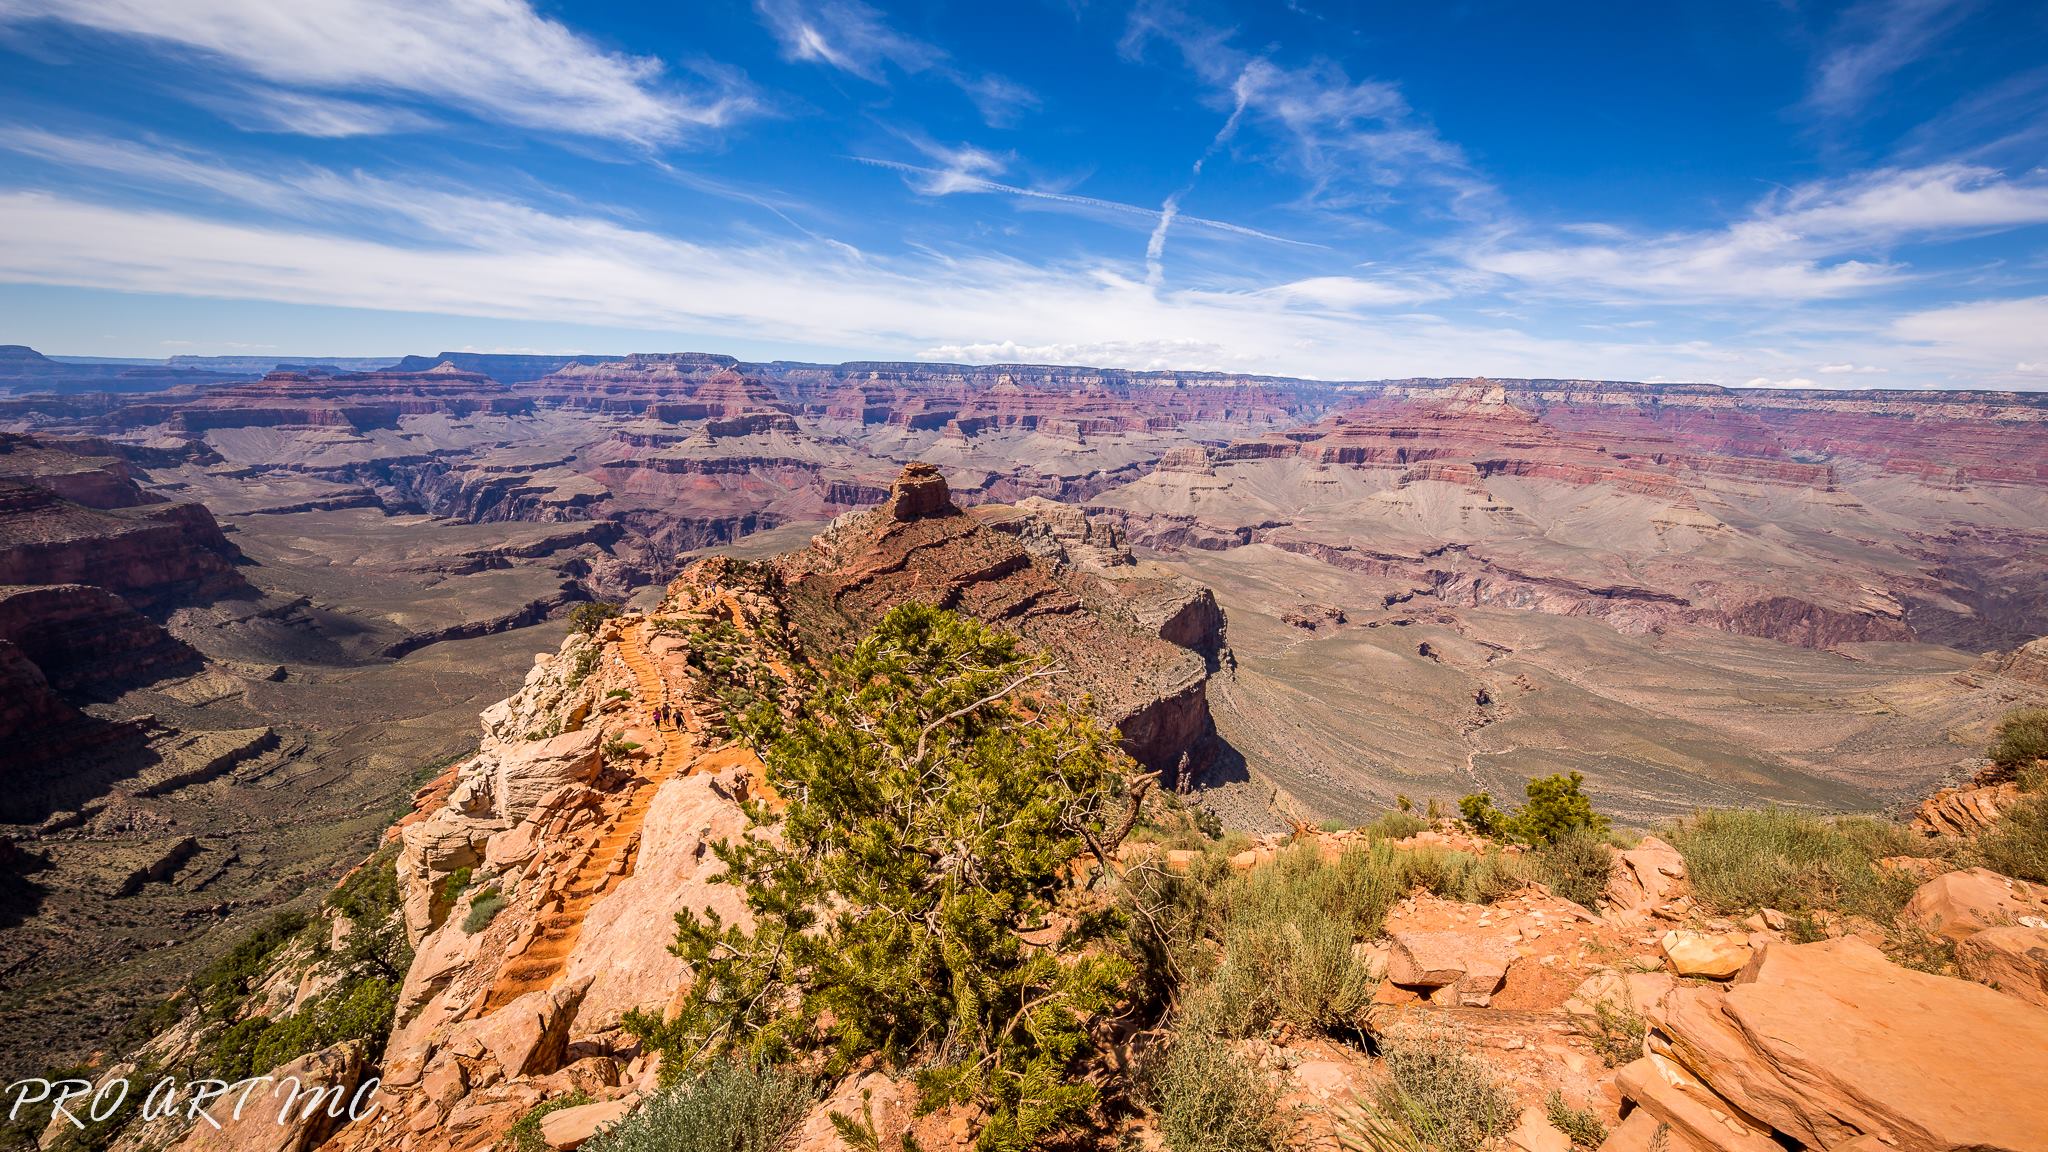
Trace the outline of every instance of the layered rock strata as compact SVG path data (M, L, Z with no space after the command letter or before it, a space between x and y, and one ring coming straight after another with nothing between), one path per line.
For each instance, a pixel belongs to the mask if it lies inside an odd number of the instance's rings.
M849 640L896 605L913 599L953 609L1016 633L1031 648L1045 653L1061 671L1061 691L1090 698L1104 719L1118 728L1131 755L1152 768L1169 771L1212 734L1204 688L1207 670L1199 648L1220 646L1220 620L1201 617L1214 601L1184 581L1152 604L1109 609L1126 582L1061 572L1059 562L1045 563L1013 532L998 531L953 504L938 469L914 463L905 469L889 500L876 509L844 516L806 548L775 561L789 598L791 619L809 646L826 651ZM1038 538L1040 553L1055 536L1050 528ZM1168 634L1194 642L1185 647Z

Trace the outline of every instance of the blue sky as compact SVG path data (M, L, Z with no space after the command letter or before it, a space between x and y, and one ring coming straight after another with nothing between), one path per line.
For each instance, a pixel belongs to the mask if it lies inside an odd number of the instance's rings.
M716 350L751 358L1017 360L1251 371L1336 378L1484 374L1869 386L2048 388L2048 5L1980 0L1425 5L1072 0L889 5L851 0L579 4L494 0L0 0L0 340L71 354Z

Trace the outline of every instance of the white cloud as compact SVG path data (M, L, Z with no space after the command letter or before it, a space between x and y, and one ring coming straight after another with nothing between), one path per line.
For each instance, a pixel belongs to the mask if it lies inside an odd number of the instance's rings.
M1080 361L1109 367L1210 369L1348 379L1466 374L1809 384L1813 378L1851 383L1812 366L1861 363L1889 368L1903 384L2038 386L2040 378L2012 366L2048 364L2048 297L1962 305L1899 316L1833 317L1829 330L1800 329L1794 317L1725 345L1697 339L1568 339L1529 333L1517 315L1475 321L1395 311L1460 290L1460 284L1390 271L1172 290L1146 285L1136 259L1029 262L1000 256L918 249L901 256L855 253L816 236L782 243L693 242L583 209L558 212L465 188L299 166L251 175L192 152L15 130L0 145L102 174L156 195L151 209L91 201L71 192L0 191L0 282L580 324L839 349L849 357ZM1151 210L1101 201L1101 210L1149 227ZM165 190L189 190L205 209L170 209Z
M1099 262L1037 266L999 257L920 253L906 258L853 260L822 244L700 245L590 217L552 215L513 203L375 181L309 181L302 216L317 220L322 203L373 203L427 241L405 244L329 234L312 225L255 225L156 209L123 208L37 192L0 192L0 281L404 311L567 322L643 330L689 331L846 349L851 354L911 356L946 349L1095 349L1106 366L1181 366L1340 377L1521 371L1564 374L1597 360L1582 346L1540 340L1509 329L1471 329L1422 317L1370 323L1356 314L1297 308L1285 297L1254 292L1156 292Z
M650 145L673 141L689 130L724 125L752 108L752 99L728 77L714 93L686 93L666 84L661 61L606 50L519 0L289 0L177 0L0 0L0 24L50 20L196 50L283 89L364 93L434 102L485 118L527 127ZM363 113L308 105L273 116L271 127L288 127L295 119L326 136L346 125L365 130L371 122Z
M1449 296L1449 291L1438 285L1414 281L1371 280L1345 276L1322 276L1294 281L1259 290L1258 295L1302 306L1338 310L1349 310L1411 304Z
M257 84L215 97L212 93L194 96L235 126L249 132L273 132L325 138L337 138L421 131L440 126L438 121L413 109L289 91Z
M1538 289L1606 297L1622 293L1685 299L1811 300L1849 296L1890 286L1910 276L1909 270L1886 259L1885 250L1904 240L2048 223L2048 177L2033 172L2014 180L1991 168L1940 163L1919 168L1879 170L1848 181L1810 183L1769 196L1745 218L1717 231L1671 233L1623 240L1597 234L1594 242L1569 242L1519 247L1491 241L1472 248L1465 257L1475 268L1515 279Z
M1342 214L1384 207L1408 189L1427 188L1439 202L1426 206L1472 216L1492 195L1491 186L1474 172L1460 149L1442 138L1407 102L1397 84L1371 79L1354 81L1334 62L1320 59L1298 67L1282 66L1269 57L1234 47L1234 30L1209 25L1188 13L1178 0L1146 0L1133 10L1121 47L1126 56L1137 59L1154 39L1176 47L1185 65L1210 88L1220 106L1234 109L1219 142L1245 121L1256 122L1276 144L1277 158L1309 182L1299 202L1305 207Z
M1830 48L1818 59L1807 101L1810 106L1830 116L1855 113L1889 78L1927 53L1941 36L1955 26L1973 5L1969 0L1867 0L1848 9L1832 35Z
M925 195L946 195L958 193L983 193L1005 195L1063 205L1112 218L1142 217L1155 225L1161 213L1145 207L1069 193L1027 188L986 179L960 165L938 169L883 159L857 156L850 158L860 163L905 173L913 190ZM1219 232L1299 247L1318 248L1322 245L1275 235L1227 222L1198 217L1178 217L1186 223Z
M1241 355L1211 341L1190 340L1110 341L1086 343L1019 344L1015 342L940 345L922 350L916 355L923 360L976 364L1003 363L1075 365L1124 368L1130 370L1247 371L1250 367Z
M825 64L878 84L885 81L885 65L892 65L906 72L919 72L940 62L945 54L931 44L898 34L888 26L881 13L858 0L828 0L822 4L800 0L756 0L756 10L780 44L787 59Z
M891 29L881 12L857 0L756 0L754 7L787 59L827 65L877 85L886 84L890 66L907 74L931 72L959 87L976 105L990 125L1009 124L1020 111L1037 105L1039 98L1025 87L995 74L971 74L956 67L942 48Z
M1898 318L1892 325L1892 335L1904 341L1922 346L1943 357L1973 363L1985 360L2019 364L2017 371L2029 372L2028 364L2048 360L2048 295L2027 298L1966 303L1914 312Z

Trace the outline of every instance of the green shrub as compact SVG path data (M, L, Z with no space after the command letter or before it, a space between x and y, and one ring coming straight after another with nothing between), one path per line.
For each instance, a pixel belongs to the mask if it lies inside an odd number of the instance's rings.
M601 649L596 643L586 641L575 650L566 683L569 688L573 689L581 685L596 668L601 656ZM542 738L558 734L561 730L560 719L552 721L552 731L548 731ZM529 734L527 739L535 739L535 735Z
M395 983L402 983L411 964L413 954L400 913L402 897L396 874L398 847L395 842L381 846L363 865L350 874L328 897L325 905L347 919L352 926L338 954L327 958L348 980L375 976Z
M1927 842L1898 826L1867 818L1826 819L1778 808L1703 811L1669 829L1665 837L1683 854L1694 892L1717 912L1729 914L1767 907L1793 914L1824 910L1864 916L1888 924L1917 887L1912 877L1878 869L1873 861L1887 855L1927 853Z
M1604 834L1609 826L1609 819L1594 810L1591 800L1582 790L1583 774L1574 772L1529 780L1525 787L1527 802L1516 814L1517 835L1535 844L1553 844L1566 837L1581 833Z
M1090 1044L1087 1023L1119 1001L1135 971L1126 955L1090 946L1110 925L1086 918L1051 942L1028 946L1019 936L1045 921L1079 883L1071 864L1123 818L1133 768L1111 733L1084 715L1040 698L1027 709L1016 697L1051 672L1020 656L1013 639L970 619L914 602L891 610L859 644L820 671L801 708L787 714L762 704L735 719L766 764L774 791L787 799L778 837L728 841L716 849L753 913L753 932L724 924L715 913L679 912L676 951L698 974L676 1016L663 1021L635 1012L626 1026L677 1069L700 1050L774 1059L815 1051L833 1075L872 1053L898 1065L925 1056L917 1078L925 1107L968 1102L987 1109L978 1144L989 1152L1030 1147L1085 1115L1098 1097L1094 1083L1074 1073Z
M1974 850L1985 866L2011 877L2038 883L2048 883L2048 793L2028 793L2003 813L1997 825L1977 840Z
M588 1152L775 1152L787 1143L817 1097L815 1082L806 1076L768 1064L715 1058L664 1088L612 1127L582 1146Z
M1507 838L1510 816L1495 805L1489 792L1483 791L1462 797L1459 802L1460 817L1465 824L1478 834L1496 838Z
M1356 938L1348 922L1314 907L1303 907L1284 915L1255 914L1233 917L1223 937L1223 958L1205 995L1192 1002L1197 1024L1231 1036L1255 1035L1279 1020L1308 1031L1357 1031L1377 984L1352 948Z
M1482 792L1462 797L1459 803L1461 818L1481 835L1542 845L1580 834L1605 835L1610 823L1607 817L1597 812L1583 790L1584 774L1576 772L1529 779L1525 784L1526 804L1508 812L1496 807L1489 793Z
M1405 839L1429 828L1429 822L1405 809L1400 809L1384 813L1363 827L1371 836L1392 840Z
M1312 909L1343 925L1351 935L1364 939L1378 934L1388 912L1413 886L1407 877L1410 855L1380 842L1352 845L1333 859L1325 859L1313 843L1298 843L1283 850L1266 866L1232 876L1219 895L1222 915L1231 922L1283 920L1298 910Z
M605 695L605 700L626 699L632 698L633 693L631 690L623 688L616 688L608 691Z
M1609 999L1598 1000L1592 1005L1594 1017L1581 1025L1581 1031L1589 1039L1607 1067L1615 1068L1642 1057L1648 1029L1647 1022L1636 1009L1631 999L1625 995L1619 1003Z
M617 617L622 614L623 609L620 604L601 601L593 601L578 604L569 611L568 621L573 631L586 636L594 635L604 621Z
M1555 894L1591 909L1603 895L1615 860L1608 842L1588 832L1581 831L1540 846L1531 853L1533 873Z
M1381 1114L1396 1119L1426 1146L1444 1152L1477 1152L1489 1139L1510 1130L1518 1118L1513 1097L1491 1069L1444 1030L1409 1024L1392 1030L1382 1041L1381 1050L1387 1075L1377 1098Z
M606 741L601 748L601 754L604 760L608 763L622 758L639 749L641 745L637 742L618 737L614 737Z
M1575 1146L1596 1150L1607 1138L1607 1129L1596 1113L1588 1109L1577 1109L1570 1106L1559 1091L1553 1089L1545 1098L1546 1115L1552 1125L1567 1136Z
M301 1010L269 1026L253 1047L249 1074L259 1075L306 1054L350 1040L364 1040L371 1058L375 1059L390 1028L400 989L399 983L374 977L342 984L302 1006Z
M302 911L287 909L276 913L201 971L192 981L199 1002L210 1017L221 1020L233 1015L251 991L255 983L267 974L273 956L307 928L311 918Z
M1424 848L1399 853L1403 871L1403 895L1415 888L1422 888L1441 898L1470 903L1490 903L1522 889L1527 879L1527 864L1521 859L1493 849L1478 855L1467 852L1440 848Z
M1987 754L1996 766L2011 772L2027 774L2025 783L2039 788L2039 774L2030 772L2040 760L2048 759L2048 709L2024 709L2008 714L1997 727L1994 740Z
M390 1029L400 987L399 981L373 977L343 981L284 1018L253 1016L234 1022L202 1049L198 1062L214 1077L231 1081L263 1074L302 1055L350 1040L363 1040L372 1059L376 1058Z
M474 896L462 926L465 933L473 935L484 931L509 901L495 885Z
M1901 921L1888 936L1883 949L1890 959L1901 966L1936 975L1954 975L1955 943L1943 936L1929 932L1917 924Z
M1199 1032L1184 1032L1175 1038L1148 1085L1150 1100L1157 1115L1158 1132L1168 1152L1276 1152L1284 1146L1286 1128L1279 1110L1279 1092L1266 1074L1219 1039Z
M541 1122L546 1116L558 1111L591 1103L591 1096L579 1090L541 1102L533 1107L508 1129L499 1147L507 1152L550 1152L550 1148L541 1134Z
M472 882L473 870L469 867L461 867L445 878L439 890L439 902L445 905L455 903Z

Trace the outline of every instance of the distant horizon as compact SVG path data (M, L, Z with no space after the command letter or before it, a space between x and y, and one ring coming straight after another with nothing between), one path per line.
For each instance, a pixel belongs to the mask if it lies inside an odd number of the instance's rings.
M759 359L701 348L617 352L516 350L508 351L445 348L433 353L258 354L247 352L213 353L180 352L160 357L54 353L17 340L0 339L0 346L26 347L52 361L82 365L170 366L177 360L238 360L279 365L319 366L344 361L375 361L389 367L412 357L427 359L455 355L560 358L600 358L607 363L638 357L691 355L725 357L743 365L778 363L833 368L864 364L894 364L940 368L1027 368L1130 373L1136 375L1205 375L1329 385L1335 387L1399 383L1414 380L1458 382L1479 380L1507 383L1571 383L1637 386L1664 389L1705 388L1731 392L1957 394L1977 393L2048 396L2048 387L1922 387L1876 384L1762 383L1729 385L1696 380L1653 380L1584 376L1530 376L1484 373L1438 373L1425 375L1320 377L1251 370L1230 371L1196 368L1126 368L1110 365L1040 361L978 361L898 360L864 357L843 360ZM0 376L0 394L9 391L10 379Z

